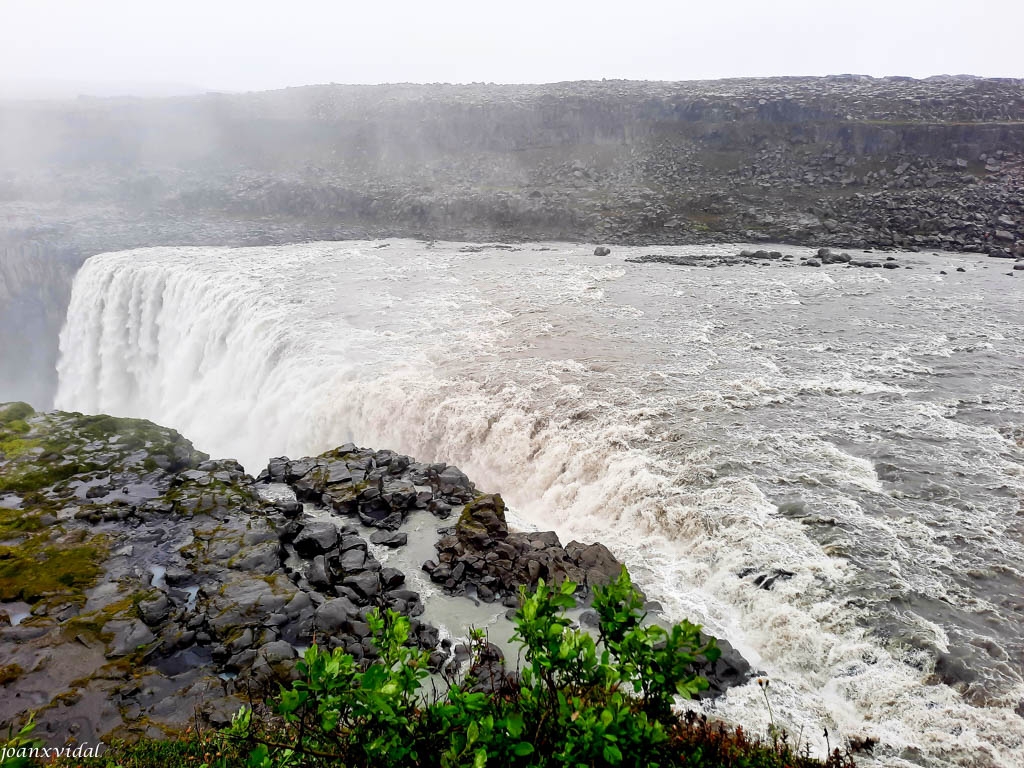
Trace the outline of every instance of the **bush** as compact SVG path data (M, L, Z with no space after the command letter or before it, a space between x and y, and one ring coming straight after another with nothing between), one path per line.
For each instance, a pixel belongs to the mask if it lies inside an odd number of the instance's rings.
M624 568L619 580L596 592L593 604L599 618L597 638L573 626L564 613L575 606L575 583L552 587L541 581L533 594L522 589L514 639L522 645L521 673L496 682L476 680L487 645L482 632L472 632L474 663L469 674L429 701L424 698L422 682L428 675L428 653L408 647L409 619L391 611L372 613L368 618L379 654L378 660L364 669L349 655L312 646L296 666L300 679L280 691L268 717L257 717L251 708L242 708L223 737L228 741L219 765L237 765L229 756L244 746L248 768L343 765L468 767L497 766L809 766L822 763L794 753L784 740L765 745L691 714L681 719L672 709L677 695L688 699L708 686L694 671L694 662L718 658L715 642L702 643L699 627L685 621L668 629L645 624L641 599ZM847 765L837 754L834 766Z

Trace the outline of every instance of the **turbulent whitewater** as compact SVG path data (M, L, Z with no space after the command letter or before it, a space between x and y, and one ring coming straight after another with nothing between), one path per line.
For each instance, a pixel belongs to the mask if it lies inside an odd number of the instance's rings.
M57 408L143 417L175 427L212 455L237 457L254 473L274 454L306 455L349 441L458 464L482 487L503 492L521 523L608 544L673 618L690 617L730 640L770 678L774 712L788 730L824 747L820 734L875 736L878 765L1024 765L1024 280L1007 278L1005 266L976 256L903 255L913 270L773 267L684 268L624 261L653 249L618 249L604 258L565 244L529 244L512 249L393 240L244 249L155 248L95 256L78 273L61 342ZM753 683L715 703L715 714L764 733L769 715ZM656 249L682 255L716 251L706 247Z

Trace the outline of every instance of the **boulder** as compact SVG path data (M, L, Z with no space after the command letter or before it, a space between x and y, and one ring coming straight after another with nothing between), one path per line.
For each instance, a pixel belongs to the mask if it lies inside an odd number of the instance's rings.
M372 600L380 593L381 589L380 579L376 573L368 571L363 572L350 575L346 575L342 582L343 586L353 589L356 593L367 601Z
M353 602L344 597L338 597L327 601L317 609L315 616L315 626L317 630L329 633L337 633L345 623L359 618L359 609Z
M311 557L326 552L335 546L338 541L338 529L334 524L326 521L314 521L305 525L295 538L293 543L297 552L304 557Z
M370 537L370 542L374 544L391 548L395 548L405 546L408 540L408 534L404 532L393 532L381 530L373 533Z
M465 506L456 525L456 535L461 541L471 542L477 546L485 545L489 540L502 539L508 535L508 529L505 517L505 503L499 494L486 494L478 497Z

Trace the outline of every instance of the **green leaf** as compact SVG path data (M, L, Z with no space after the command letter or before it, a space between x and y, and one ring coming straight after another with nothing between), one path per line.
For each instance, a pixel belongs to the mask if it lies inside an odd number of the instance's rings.
M618 747L612 744L608 744L604 746L603 752L603 756L606 762L613 765L621 763L622 759L622 754Z
M533 745L527 742L518 742L513 749L514 754L521 757L529 755L533 753L534 749Z
M506 727L510 735L514 738L518 738L522 732L524 727L524 723L522 713L514 712L509 715L506 719Z
M478 726L476 722L472 722L469 726L467 730L467 745L472 745L478 740L479 736L479 730Z
M487 753L486 749L481 747L474 753L474 768L484 768L487 762Z

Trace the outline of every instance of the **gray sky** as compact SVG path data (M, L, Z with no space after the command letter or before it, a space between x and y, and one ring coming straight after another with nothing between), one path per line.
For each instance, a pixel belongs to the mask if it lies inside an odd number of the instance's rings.
M0 0L0 80L44 87L61 80L80 90L176 90L178 86L220 90L254 90L315 83L440 82L546 82L573 79L682 79L799 74L964 74L1024 78L1021 35L1024 28L1024 0L779 0L696 2L692 0L615 2L564 0L456 0L452 2L257 0Z

